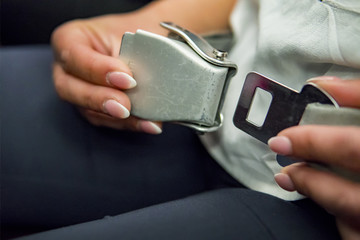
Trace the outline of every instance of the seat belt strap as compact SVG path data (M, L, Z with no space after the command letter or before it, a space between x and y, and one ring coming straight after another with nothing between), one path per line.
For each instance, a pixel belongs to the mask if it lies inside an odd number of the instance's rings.
M311 103L313 104L308 104L302 116L302 118L299 124L300 125L320 124L323 125L352 126L360 126L360 109L351 108L345 107L336 107L332 105L316 103Z

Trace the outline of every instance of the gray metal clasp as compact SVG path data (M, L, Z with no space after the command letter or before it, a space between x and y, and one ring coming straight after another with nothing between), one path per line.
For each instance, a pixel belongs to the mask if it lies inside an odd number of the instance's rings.
M138 84L135 88L126 91L131 101L131 114L141 118L156 121L167 121L179 123L201 132L209 132L217 130L222 124L221 110L230 80L237 72L237 66L227 59L227 53L216 49L201 37L172 23L164 22L160 25L169 30L169 38L141 30L134 33L124 33L119 57L126 62L132 71Z

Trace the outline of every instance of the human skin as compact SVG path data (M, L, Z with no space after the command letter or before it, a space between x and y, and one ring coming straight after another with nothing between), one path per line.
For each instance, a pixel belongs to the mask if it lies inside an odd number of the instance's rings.
M338 228L343 239L360 239L360 183L349 180L335 174L314 169L307 164L308 161L332 165L346 169L356 174L360 174L360 127L352 126L320 126L311 125L307 126L298 126L289 128L280 132L278 136L269 140L269 145L272 150L280 154L304 160L304 162L295 163L282 169L281 173L276 175L275 179L279 185L286 190L291 191L297 191L311 198L336 217ZM312 81L330 94L342 106L360 108L360 79L350 80L342 80L338 78L327 77Z
M120 48L122 35L126 32L135 32L138 28L155 33L166 35L167 31L159 26L160 21L170 21L199 34L207 34L229 30L229 17L236 0L164 0L162 1L154 1L148 5L134 12L123 14L108 15L84 20L75 20L67 23L57 28L52 35L52 44L55 55L55 61L53 67L53 77L56 90L61 98L77 106L88 121L95 125L157 134L161 133L161 123L156 123L137 118L130 115L131 103L128 97L123 90L136 87L136 81L127 65L117 58Z
M164 0L154 2L139 10L130 13L110 15L83 20L75 20L67 23L57 28L52 35L52 43L55 55L53 75L55 87L60 97L77 106L82 114L94 125L145 132L153 134L161 133L161 123L155 123L137 118L130 115L131 103L123 90L136 87L136 79L132 79L132 74L128 66L117 58L120 48L122 35L127 31L134 32L138 29L142 29L155 33L166 35L166 31L159 26L160 21L171 21L192 31L201 34L209 34L214 32L225 31L229 29L229 15L236 0ZM317 171L302 164L297 164L283 169L281 174L276 177L277 183L288 190L296 190L312 198L322 206L337 217L339 229L343 237L349 239L354 236L359 237L360 215L360 188L358 183L354 183L331 174ZM337 127L301 126L288 129L278 134L283 138L273 140L270 147L275 151L307 160L339 164L359 172L359 161L360 130L356 127ZM341 81L336 78L329 81L319 80L315 82L329 92L342 105L354 107L360 107L360 96L359 80L348 82ZM338 161L342 159L353 159L348 155L353 155L354 163L347 165L350 161ZM342 147L339 152L339 142ZM319 139L315 136L324 136Z

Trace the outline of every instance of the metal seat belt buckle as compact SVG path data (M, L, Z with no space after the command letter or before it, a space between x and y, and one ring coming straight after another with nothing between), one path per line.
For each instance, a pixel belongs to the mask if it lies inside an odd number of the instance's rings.
M119 58L128 64L137 82L137 87L125 91L131 102L131 115L153 121L163 121L176 122L201 132L209 132L217 130L222 124L221 110L230 79L237 73L237 66L226 58L227 52L220 51L214 48L201 37L172 23L161 22L161 26L169 30L170 34L166 37L140 30L135 33L125 33L122 40Z

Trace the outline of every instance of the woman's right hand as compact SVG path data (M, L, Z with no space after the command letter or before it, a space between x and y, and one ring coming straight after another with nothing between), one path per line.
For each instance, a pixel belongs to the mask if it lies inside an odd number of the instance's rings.
M57 28L52 35L52 44L55 54L55 62L53 66L53 77L56 90L61 98L77 106L82 114L91 123L98 126L104 126L119 129L127 129L137 131L141 131L153 134L157 134L161 133L161 124L148 121L137 118L130 115L131 104L129 98L123 91L124 90L136 87L136 82L133 78L130 70L127 65L117 58L119 53L122 35L126 31L131 31L136 29L137 25L131 25L133 16L129 14L123 15L110 15L84 20L77 20L69 22ZM130 24L121 24L123 21Z
M286 190L291 191L297 190L298 192L311 198L330 213L332 213L336 218L339 231L343 239L360 239L360 183L351 179L346 178L333 172L316 169L305 163L308 162L316 163L334 166L346 170L356 176L360 175L360 127L356 126L302 125L288 128L282 131L275 137L269 140L269 145L272 150L279 154L293 157L296 159L302 159L304 162L292 164L282 169L281 173L276 175L275 179L280 186ZM334 77L327 76L311 81L314 83L334 98L340 106L352 107L360 109L360 79L344 80Z

